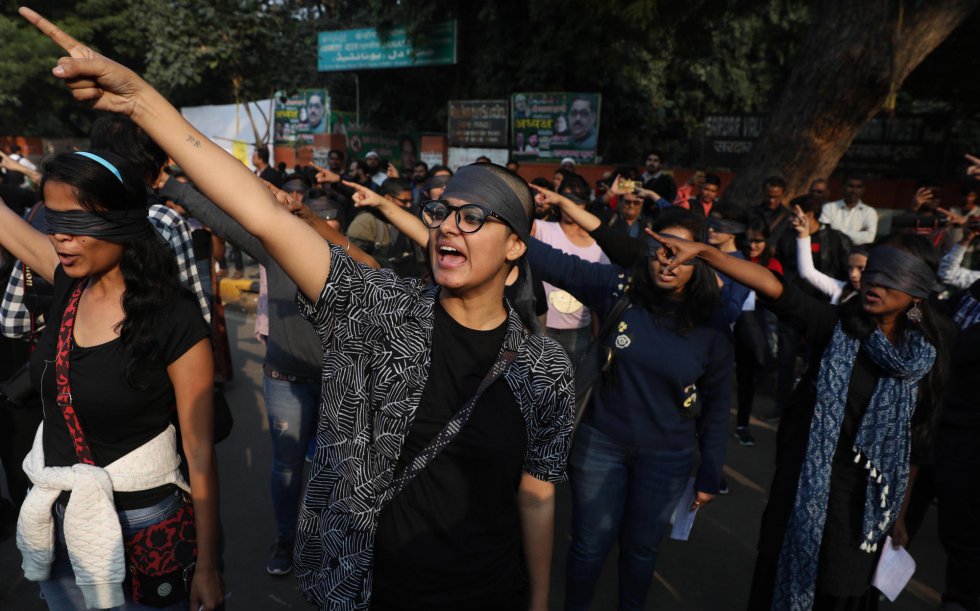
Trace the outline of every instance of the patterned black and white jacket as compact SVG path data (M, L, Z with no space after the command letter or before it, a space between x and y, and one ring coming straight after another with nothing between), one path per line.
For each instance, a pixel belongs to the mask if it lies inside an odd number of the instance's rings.
M388 488L428 378L437 290L414 279L400 278L389 270L373 270L357 264L340 248L332 246L330 275L316 303L299 294L300 312L314 325L324 347L320 414L316 434L316 449L299 518L294 560L303 594L322 609L345 611L367 609L370 604L374 534L383 492ZM523 469L536 478L550 482L563 481L572 430L574 406L574 378L568 357L557 343L539 334L527 334L517 313L511 308L504 346L519 353L504 377L522 411L529 439Z

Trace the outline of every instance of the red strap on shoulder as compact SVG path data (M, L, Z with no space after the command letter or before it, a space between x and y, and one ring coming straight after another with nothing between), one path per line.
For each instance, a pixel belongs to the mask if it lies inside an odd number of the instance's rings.
M73 405L69 376L72 333L80 297L87 281L82 281L75 288L64 311L60 328L56 354L55 365L57 389L57 403L65 420L79 462L92 465L96 464L91 449L85 437Z

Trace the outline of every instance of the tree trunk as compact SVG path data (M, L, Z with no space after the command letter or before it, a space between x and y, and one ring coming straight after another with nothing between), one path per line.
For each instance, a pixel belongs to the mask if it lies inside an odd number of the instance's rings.
M805 192L813 178L829 176L863 125L881 109L889 94L896 91L905 79L978 5L978 0L822 0L782 93L772 111L767 125L737 176L726 192L725 199L745 208L760 201L762 184L767 175L781 175L787 182L787 199Z

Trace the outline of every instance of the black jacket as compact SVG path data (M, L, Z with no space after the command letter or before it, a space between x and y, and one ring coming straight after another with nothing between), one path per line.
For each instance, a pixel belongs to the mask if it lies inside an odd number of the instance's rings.
M852 246L851 240L841 232L824 225L817 232L811 235L811 243L813 250L813 262L817 270L834 278L844 281L848 280L847 259ZM776 250L776 258L782 263L785 278L793 280L799 277L797 258L797 237L795 231L785 231L779 239Z

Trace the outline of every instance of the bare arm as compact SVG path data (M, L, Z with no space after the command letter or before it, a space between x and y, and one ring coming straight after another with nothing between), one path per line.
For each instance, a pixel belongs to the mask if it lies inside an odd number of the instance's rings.
M16 258L20 260L49 283L53 283L54 272L58 264L58 256L48 236L35 229L26 221L15 213L0 200L0 245Z
M657 256L671 270L686 262L699 258L716 270L726 275L734 281L743 285L772 300L778 299L783 294L783 284L770 270L757 264L723 253L718 249L706 244L666 236L647 230L648 235L659 241L664 247L658 251Z
M36 170L29 168L23 164L13 159L6 154L0 151L0 166L4 169L21 173L27 176L30 181L36 185L40 183L41 177L41 173Z
M218 569L218 480L213 441L214 416L213 403L213 361L209 340L203 338L168 367L168 373L174 388L181 431L181 439L187 460L196 525L198 554L191 590L191 607L196 608L213 609L222 602L224 594L223 584Z
M389 222L410 239L423 248L427 248L429 240L429 230L420 219L413 215L406 209L393 203L374 191L356 183L343 181L343 184L356 190L353 197L354 205L358 208L371 207L379 211L385 218Z
M290 212L308 224L326 241L337 246L343 247L352 258L360 263L376 269L380 269L380 264L372 257L355 245L351 243L347 236L333 227L322 218L315 214L310 207L293 199L289 194L262 179L263 184L272 192L278 202Z
M62 58L53 73L65 81L76 100L91 102L94 108L129 116L180 165L203 193L257 238L309 299L317 299L329 273L330 249L316 231L277 204L274 198L250 170L207 138L182 117L178 111L134 72L94 52L33 11L22 7L19 13L68 52L71 58Z
M524 472L518 489L518 505L520 514L523 545L530 585L530 599L529 610L534 611L546 611L548 607L548 596L550 585L550 574L554 535L555 484L542 481Z
M583 229L588 232L593 231L601 225L601 219L588 211L583 207L577 205L569 199L553 191L528 183L537 192L536 201L550 205L557 205L560 209L563 215L566 215Z

